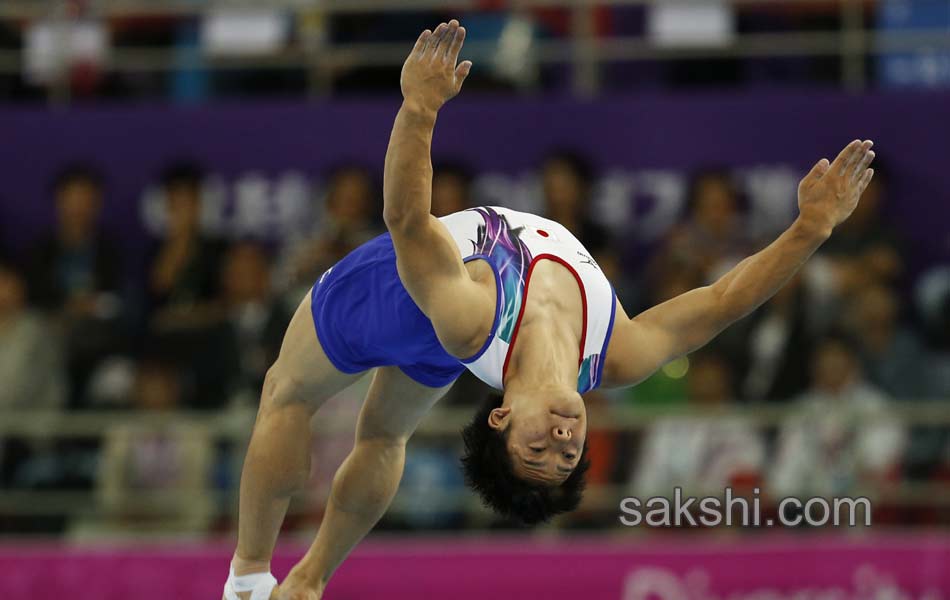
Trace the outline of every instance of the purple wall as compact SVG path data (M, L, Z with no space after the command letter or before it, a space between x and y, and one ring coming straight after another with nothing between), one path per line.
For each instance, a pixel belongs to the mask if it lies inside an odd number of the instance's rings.
M876 140L878 155L892 173L895 220L912 240L913 261L928 263L950 255L950 92L872 94L759 92L736 94L651 95L610 98L587 103L568 100L503 100L460 98L444 109L437 128L435 155L465 159L477 168L515 174L532 169L551 146L581 147L600 167L631 169L662 168L685 169L711 164L744 167L759 165L790 165L802 171L820 157L832 155L850 139L867 136ZM357 159L381 169L388 134L397 104L394 99L313 104L226 105L196 108L80 108L61 111L0 108L0 176L0 232L8 244L19 247L45 226L51 213L48 190L50 177L64 162L80 158L92 160L106 169L109 183L106 223L132 241L142 238L138 202L144 186L153 180L165 161L185 155L199 159L226 179L254 169L266 175L293 169L312 175L344 160Z

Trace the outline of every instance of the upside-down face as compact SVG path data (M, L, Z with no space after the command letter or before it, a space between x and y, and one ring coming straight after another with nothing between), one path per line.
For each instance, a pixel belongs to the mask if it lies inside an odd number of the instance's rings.
M514 474L523 479L554 486L562 484L579 464L587 433L587 421L586 408L578 393L560 396L541 390L533 393L507 393L502 407L494 409L489 416L489 426L506 434L507 446Z

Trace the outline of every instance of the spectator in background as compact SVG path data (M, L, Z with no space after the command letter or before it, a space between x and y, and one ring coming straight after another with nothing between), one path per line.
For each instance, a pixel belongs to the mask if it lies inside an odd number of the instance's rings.
M783 423L779 437L775 463L770 473L770 491L776 497L792 495L813 495L830 496L847 494L860 484L878 486L895 475L903 455L905 430L891 413L887 396L864 379L855 346L848 338L832 334L820 341L811 358L811 388L796 400L795 414Z
M62 327L71 389L71 406L83 406L88 381L100 360L122 348L123 340L121 288L122 284L121 254L100 227L99 219L102 211L102 179L96 170L84 165L73 165L64 169L54 181L56 220L54 230L40 239L30 251L26 273L32 302L50 313Z
M809 322L809 306L804 297L808 294L802 274L798 274L755 314L751 323L748 341L748 365L743 383L743 396L750 401L785 401L805 391L808 379L808 357L813 341L813 332Z
M900 324L900 299L894 291L882 285L874 285L864 288L853 297L843 317L857 343L864 370L870 382L898 400L919 400L932 394L933 387L928 380L927 357L917 336Z
M284 277L289 294L287 301L295 307L305 291L310 288L323 272L361 244L383 232L377 217L379 217L377 191L369 170L361 166L347 165L333 171L329 177L323 212L308 237L298 242L289 244L284 251Z
M947 292L941 302L941 308L938 318L934 319L935 331L933 335L935 351L929 362L930 379L933 383L935 393L941 397L950 398L950 368L946 367L950 364L950 292Z
M432 182L431 213L437 217L441 217L464 210L472 206L471 190L472 176L469 170L460 164L444 163L434 167Z
M159 311L158 319L174 322L204 317L200 310L217 297L220 261L222 250L221 243L204 235L201 230L202 186L204 172L198 165L190 163L178 163L167 168L162 177L167 227L163 238L157 242L152 254L149 270L149 289L152 307Z
M921 327L917 330L925 339L930 353L928 359L928 379L934 399L941 398L950 398L950 347L950 263L933 267L921 275L916 283L914 295L916 313L919 315Z
M738 190L730 174L724 170L708 169L697 173L692 179L687 196L687 213L684 221L672 230L658 255L667 261L671 255L677 261L696 267L702 274L705 282L712 282L751 253L752 245L748 238L740 210L741 206Z
M0 383L0 410L17 409L57 409L64 404L66 397L66 379L63 367L59 336L40 315L28 309L26 303L26 286L23 278L12 264L0 261Z
M874 178L865 191L853 214L835 229L834 233L810 261L804 271L818 315L824 315L825 321L819 325L827 330L834 327L834 317L845 312L859 295L866 289L876 285L891 287L897 285L904 272L904 267L899 236L886 221L882 211L886 198L887 176L883 166L876 165Z
M885 218L883 211L887 196L887 175L884 165L875 164L875 176L863 194L859 203L850 217L835 229L834 235L823 245L820 252L833 261L839 282L839 290L844 295L860 290L871 283L878 282L888 285L897 282L904 270L899 236Z
M544 199L544 216L560 223L570 231L589 249L601 248L609 244L609 232L591 219L592 200L591 196L594 179L593 169L586 159L579 154L568 151L559 151L548 156L542 166L541 174Z
M687 211L682 222L673 227L646 268L648 280L667 277L666 271L670 269L687 269L698 274L697 286L710 284L717 280L755 250L747 232L738 189L730 173L721 169L706 169L697 172L692 178L687 195ZM753 323L746 319L738 322L720 334L713 343L714 348L729 359L734 373L744 373L749 359L747 355L749 329Z
M684 403L688 397L685 376L689 363L688 357L681 357L666 365L636 386L628 388L625 392L628 398L636 404L671 405ZM698 287L702 286L701 273L689 264L671 262L666 268L658 269L648 276L646 287L649 294L647 306L655 306ZM673 260L671 255L668 259Z
M39 414L32 413L27 416L31 426L40 425L41 415L55 418L56 411L65 404L67 383L62 361L59 337L41 315L27 308L24 280L12 263L0 260L0 420L5 421L15 418L8 411L47 411ZM33 489L63 482L54 443L51 439L35 437L23 438L16 435L0 436L0 489ZM40 515L9 516L0 514L0 531L7 533L59 533L64 521L60 516Z
M239 386L257 398L263 384L265 372L277 358L285 329L290 317L283 305L272 292L271 282L270 259L258 243L242 242L232 246L225 257L221 284L226 318L233 334L233 346L238 353L241 377Z
M675 486L700 493L721 490L725 487L758 479L763 466L764 454L764 439L756 430L754 425L739 417L711 419L707 416L697 415L666 418L658 421L647 430L637 467L631 478L632 488L640 496L654 494L672 494ZM691 356L687 378L689 404L699 409L712 409L724 407L734 401L733 375L729 363L716 354L700 353Z
M233 378L229 376L238 371L235 349L231 348L229 331L225 323L220 291L220 271L224 245L201 231L201 192L204 173L198 165L180 162L167 168L162 176L167 225L164 237L157 241L151 255L149 270L150 319L148 330L151 350L185 370L188 381L186 403L193 408L218 408L227 402L232 390Z
M179 375L171 365L147 361L139 366L134 389L133 403L142 416L153 415L153 419L140 419L110 430L105 438L97 483L98 492L106 517L105 528L119 531L186 532L193 533L205 530L210 522L213 498L210 492L213 446L209 432L202 425L180 418L161 420L160 416L181 407L181 383ZM151 503L143 503L138 494L156 494Z

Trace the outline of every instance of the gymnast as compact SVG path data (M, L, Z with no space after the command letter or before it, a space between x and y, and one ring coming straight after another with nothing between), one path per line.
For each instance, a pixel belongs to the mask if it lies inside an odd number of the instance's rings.
M578 506L584 482L587 418L582 394L599 386L635 386L667 362L703 346L726 327L754 310L778 291L854 209L873 175L871 141L854 140L833 161L819 160L798 186L799 217L777 239L710 285L695 289L629 318L591 254L564 226L541 217L498 207L478 207L438 219L430 214L431 177L430 146L439 108L458 93L472 66L470 61L457 62L466 32L454 19L420 35L401 71L403 102L394 123L385 159L383 216L388 232L362 245L322 274L291 319L277 360L267 373L241 480L238 542L224 591L224 600L319 600L333 572L384 513L398 489L407 441L423 417L466 368L505 395L482 406L462 433L465 449L462 465L468 483L493 511L531 526ZM372 370L372 382L357 422L354 448L336 472L325 515L313 544L279 586L270 572L270 561L291 496L307 482L310 468L311 418L326 400Z

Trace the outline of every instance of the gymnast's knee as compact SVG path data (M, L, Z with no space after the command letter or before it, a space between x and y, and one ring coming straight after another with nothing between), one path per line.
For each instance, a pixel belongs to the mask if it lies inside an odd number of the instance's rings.
M308 419L316 411L311 398L308 398L305 386L302 385L300 377L296 376L278 359L268 370L265 375L258 414L258 419L276 412L285 414L289 411L295 413L305 412Z

